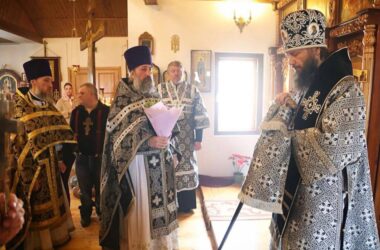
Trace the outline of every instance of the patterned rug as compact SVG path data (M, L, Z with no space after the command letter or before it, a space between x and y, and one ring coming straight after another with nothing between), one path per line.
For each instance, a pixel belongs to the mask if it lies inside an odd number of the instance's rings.
M241 210L237 219L223 247L223 250L253 250L265 250L269 249L270 238L269 227L271 217L271 213L260 210L244 205ZM220 200L210 197L205 198L201 187L198 192L205 223L213 249L217 249L221 242L225 234L238 205L239 201L238 199L232 199L232 198Z
M238 200L206 200L204 201L208 216L211 221L230 221L234 214L239 202ZM267 220L271 218L271 213L267 212L247 206L248 205L243 205L238 217L237 220Z

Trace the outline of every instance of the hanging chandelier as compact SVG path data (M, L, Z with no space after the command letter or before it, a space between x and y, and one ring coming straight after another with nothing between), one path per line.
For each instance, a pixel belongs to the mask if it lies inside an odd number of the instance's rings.
M78 35L76 27L76 10L75 6L76 0L68 0L73 3L73 27L71 31L71 35L73 40L75 40L75 39ZM80 65L78 64L72 64L72 70L75 74L76 73L80 70ZM73 57L73 52L72 54L73 48L73 42L72 44L71 53L71 57Z

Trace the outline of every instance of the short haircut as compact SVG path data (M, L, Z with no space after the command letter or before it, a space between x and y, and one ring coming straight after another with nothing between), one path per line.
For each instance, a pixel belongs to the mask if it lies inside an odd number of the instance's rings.
M69 82L67 82L64 84L64 88L67 86L73 87L71 83Z
M80 88L85 87L91 91L98 100L98 95L97 88L91 83L84 83L80 85Z
M179 61L173 61L168 64L167 69L168 69L173 66L178 67L182 69L183 69L183 66L181 62Z

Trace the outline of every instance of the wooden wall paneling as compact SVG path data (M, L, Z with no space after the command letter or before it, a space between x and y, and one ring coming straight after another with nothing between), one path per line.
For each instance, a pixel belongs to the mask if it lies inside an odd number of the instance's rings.
M366 98L367 104L367 141L369 162L375 205L377 225L380 225L380 161L380 89L380 33L379 29L380 21L380 9L366 9L357 13L357 18L351 20L338 25L329 31L329 44L335 48L339 48L343 42L347 42L347 46L351 47L351 51L355 51L362 43L363 46L361 54L356 56L361 58L361 69L368 71L367 82L362 85L364 94L368 96ZM361 36L361 42L356 42L353 38ZM357 62L353 61L356 68Z
M374 177L372 181L372 187L374 194L374 203L376 216L376 220L379 230L380 222L380 192L377 190L379 190L380 182L380 173L379 169L380 157L380 146L378 146L377 157L378 157L375 161L377 165L377 168L373 169L372 168L371 177L373 176Z
M371 104L370 109L369 122L370 126L367 133L367 141L369 152L369 161L371 169L372 184L375 191L375 204L377 208L377 218L380 223L380 161L380 97L380 29L377 25L376 40L375 57L376 59L374 63L373 74L373 82L371 92Z

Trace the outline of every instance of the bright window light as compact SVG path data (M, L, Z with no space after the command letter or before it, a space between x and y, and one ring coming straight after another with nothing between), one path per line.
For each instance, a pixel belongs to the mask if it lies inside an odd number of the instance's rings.
M231 54L235 56L232 56L224 53L216 56L217 70L216 111L216 134L239 134L256 133L258 130L258 124L261 119L262 88L261 84L262 74L262 55L250 54Z

